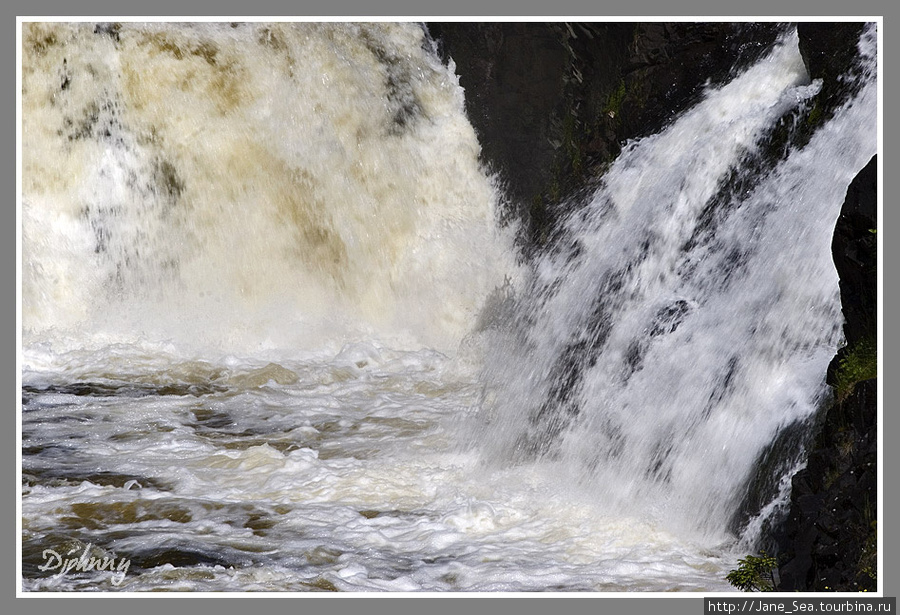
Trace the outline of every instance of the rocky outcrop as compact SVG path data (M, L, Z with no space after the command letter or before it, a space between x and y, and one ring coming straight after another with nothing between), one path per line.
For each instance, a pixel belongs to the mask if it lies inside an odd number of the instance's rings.
M790 508L779 539L781 589L787 591L872 591L877 589L876 551L877 541L877 379L852 382L853 372L867 375L875 366L863 370L859 363L875 361L875 355L860 351L869 343L874 350L877 316L877 259L875 233L877 218L877 161L874 157L850 185L835 231L832 249L836 267L839 273L847 343L833 360L828 373L829 383L835 388L837 400L824 414L806 466L793 478Z
M857 45L865 24L857 22L833 23L825 22L797 23L799 50L811 79L823 79L823 85L819 97L824 108L832 109L846 97L847 82L835 77L845 75L854 62L858 52Z
M840 276L842 310L845 318L844 331L847 349L853 348L866 339L874 340L877 328L877 158L873 157L850 185L833 237L832 252L836 268ZM834 361L833 368L839 367Z
M871 377L876 373L877 349L877 160L875 156L850 184L833 236L832 253L839 276L846 343L830 364L826 378L835 391L835 401L822 413L806 467L793 478L789 512L776 538L780 549L780 589L787 591L856 591L877 589L877 379ZM831 116L837 106L855 90L857 45L863 24L798 24L800 51L811 77L824 80L807 121L810 126Z
M767 50L783 27L777 24L676 23L428 23L428 29L445 61L453 60L466 96L467 112L479 136L486 165L500 177L510 198L509 214L524 222L523 248L538 249L549 237L557 220L567 209L567 198L591 187L627 140L656 132L694 101L707 83L719 83Z
M877 584L877 381L873 379L858 384L846 398L829 409L805 468L793 478L790 512L785 523L784 549L780 556L780 591L876 591Z

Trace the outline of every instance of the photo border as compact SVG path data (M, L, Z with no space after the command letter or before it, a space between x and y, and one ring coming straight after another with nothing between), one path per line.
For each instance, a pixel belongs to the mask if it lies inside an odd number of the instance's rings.
M374 612L401 613L480 611L525 613L529 612L580 613L701 613L702 595L671 597L650 596L618 597L608 595L537 595L526 597L505 595L473 596L458 594L391 596L353 594L342 596L308 595L283 597L278 594L211 594L164 596L157 594L104 594L98 597L73 593L42 595L21 592L19 577L15 574L3 574L4 583L10 582L16 596L14 612L50 612L56 610L95 613L118 612L125 609L135 613L156 611L160 608L200 610L219 613L244 612L249 605L231 601L231 598L256 599L251 608L260 613L301 612L370 613ZM885 431L896 432L896 416L884 416L886 382L891 381L883 368L887 354L883 321L883 305L895 298L898 286L891 284L889 295L884 286L885 232L884 194L888 187L883 168L885 156L883 106L884 60L883 56L884 22L882 18L880 25L880 58L879 161L879 295L881 309L879 313L879 455L879 542L879 595L897 596L897 550L889 547L896 544L897 534L884 512L896 510L897 489L885 489L885 466L896 467L898 453L885 451ZM2 482L16 490L16 512L3 518L17 520L16 553L20 564L21 548L20 517L21 451L16 438L20 430L21 392L21 366L18 349L21 345L20 271L21 239L18 202L20 170L20 157L16 154L15 165L3 164L4 173L16 173L16 223L2 225L3 246L16 246L16 257L5 262L16 263L15 270L8 264L3 269L4 279L11 275L17 285L17 299L15 315L16 330L3 327L4 336L15 337L17 351L15 368L2 370L3 377L15 382L17 431L3 430L3 439L15 442L2 448L6 457L16 455L15 462L3 466L15 468L15 476ZM316 8L289 2L255 2L253 8L276 20L300 12L312 19L330 19L340 12L349 17L408 20L409 16L422 14L422 3L395 1L364 5L334 1L323 3L329 12L316 15ZM454 2L453 9L463 13L457 16L426 17L429 20L490 21L558 21L562 19L544 15L538 9L533 16L495 17L522 11L521 4L505 3L506 11L487 12L484 2ZM793 14L808 16L832 7L834 20L852 19L870 20L874 17L887 17L888 3L856 2L851 7L864 17L838 17L843 5L803 2L801 11L794 2L790 6ZM703 21L760 19L741 15L721 15L721 5L711 2L690 2L677 5L685 12L661 19L697 19ZM70 15L75 4L59 2L47 9L47 3L12 2L17 16ZM633 2L626 3L630 13L616 18L622 20L659 20L654 14L670 14L673 4ZM601 11L605 17L609 9L594 2L563 2L554 2L552 8L576 19L587 19ZM124 17L122 7L112 2L82 2L78 8L81 14L96 16L116 15ZM167 9L164 14L180 19L204 13L194 4L167 2L153 4L154 10ZM754 13L776 15L788 8L784 2L755 2ZM9 29L15 22L17 51L11 74L17 75L20 40L19 20L5 19ZM232 3L228 12L222 4L214 6L218 12L240 14L242 6ZM20 122L20 106L6 104L4 110L16 109L17 142ZM10 80L9 63L4 61L4 76ZM432 12L441 13L446 9L432 5ZM17 80L17 88L6 97L19 93L21 84ZM153 599L168 599L176 602L155 603ZM889 82L896 85L897 81L892 72ZM4 499L4 507L10 507L10 499ZM4 122L5 130L10 130L10 122ZM13 214L5 211L4 218L11 218ZM713 18L701 17L707 13L714 14ZM649 9L645 15L635 15L643 10ZM824 594L800 594L820 597ZM890 217L898 215L895 207ZM366 13L377 6L377 12ZM151 8L137 5L132 8Z

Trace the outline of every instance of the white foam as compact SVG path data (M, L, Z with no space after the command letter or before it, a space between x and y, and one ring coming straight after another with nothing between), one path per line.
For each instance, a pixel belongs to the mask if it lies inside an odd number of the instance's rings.
M32 39L58 41L24 57L23 319L27 346L50 340L58 352L87 345L167 343L183 355L216 358L222 353L280 356L306 351L336 351L346 342L379 339L397 348L434 348L451 353L473 325L486 298L515 269L510 235L497 230L498 195L479 165L477 139L465 116L462 91L455 76L424 48L423 32L417 24L246 24L236 27L123 24L116 43L87 24L39 24L24 26L26 51ZM60 70L69 76L66 88L60 89Z

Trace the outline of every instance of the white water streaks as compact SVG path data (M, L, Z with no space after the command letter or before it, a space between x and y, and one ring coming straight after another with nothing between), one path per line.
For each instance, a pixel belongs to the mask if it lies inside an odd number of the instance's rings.
M533 279L520 285L509 237L496 226L497 193L477 165L478 147L455 75L432 55L414 24L124 24L120 26L26 25L23 34L23 278L22 539L24 590L107 591L728 591L725 576L738 560L727 526L757 455L784 425L809 417L823 391L825 366L841 340L837 279L830 258L830 236L847 183L875 151L874 83L818 131L807 146L754 174L758 144L779 117L806 104L819 85L808 82L792 38L728 85L716 88L659 134L629 144L594 196L569 219L556 250L536 262ZM93 570L41 571L45 550L130 563L120 586Z
M513 271L511 244L496 225L497 194L477 163L479 145L464 113L463 95L455 75L430 52L422 30L417 24L209 24L23 25L23 315L27 346L50 341L57 350L122 343L168 344L189 354L338 350L348 340L375 338L399 347L431 347L450 353L472 326L485 299Z
M876 89L870 73L864 90L801 150L791 152L774 166L761 164L760 146L777 121L818 91L819 83L809 83L793 34L764 59L725 86L709 90L702 101L659 134L629 144L605 176L591 202L571 215L555 249L536 263L534 278L518 304L518 325L497 341L497 354L485 365L487 388L475 439L500 466L510 459L545 458L573 488L611 513L646 515L678 533L724 540L758 456L784 426L810 418L825 393L825 371L840 342L842 320L837 279L830 251L832 233L849 182L876 152Z

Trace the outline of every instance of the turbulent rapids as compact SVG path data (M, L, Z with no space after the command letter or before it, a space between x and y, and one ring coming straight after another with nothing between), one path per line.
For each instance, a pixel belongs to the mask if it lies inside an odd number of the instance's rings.
M574 204L553 245L529 262L516 253L514 223L500 223L503 193L483 167L454 66L442 64L427 33L417 24L24 24L22 36L22 541L25 590L504 591L714 591L731 589L723 577L786 495L783 490L737 535L733 521L759 453L786 427L810 420L826 395L825 369L841 342L841 305L829 244L846 186L876 151L875 34L868 30L860 44L863 77L860 92L801 147L766 167L763 146L783 119L798 116L822 85L807 76L794 33L785 35L764 57L723 86L713 87L661 132L627 144L587 202ZM41 558L46 549L129 562L125 578L101 571L52 574Z

